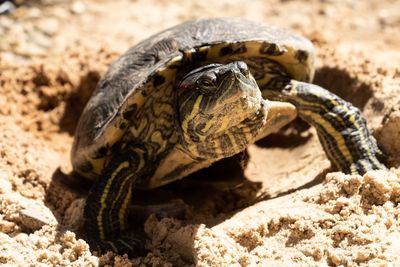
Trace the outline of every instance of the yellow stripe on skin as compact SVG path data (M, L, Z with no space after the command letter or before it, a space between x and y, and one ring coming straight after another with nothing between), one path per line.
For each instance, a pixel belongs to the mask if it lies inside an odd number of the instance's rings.
M353 124L356 129L360 131L359 138L360 138L360 142L363 147L368 147L368 146L363 134L361 134L362 130L353 113L350 113L349 117L349 121ZM377 161L376 157L373 156L370 149L366 149L366 151L370 160L376 165L378 166L382 164L381 163ZM339 104L336 100L332 99L329 99L330 102L338 108L341 109L348 114L349 114L347 109L344 109L344 106Z
M228 126L230 122L230 120L229 119L224 117L222 121L219 122L219 129L226 129ZM211 120L208 120L206 124L203 129L204 132L207 132L211 127L215 125L215 121Z
M118 214L118 218L120 223L121 229L122 230L124 230L125 226L125 219L127 207L129 204L131 198L132 190L131 186L129 186L127 195L126 196L122 204Z
M301 105L299 106L306 106L317 107L324 111L326 113L330 113L330 111L326 108L327 107L316 102L311 102L304 100L300 98L296 98L296 101L300 103ZM343 108L344 106L339 104L338 102L331 98L327 98L324 94L324 96L321 94L317 92L313 92L313 95L317 97L318 98L324 98L328 100L337 108ZM341 121L339 122L343 125L345 125L345 123L342 117L338 116L336 116L337 121ZM297 96L298 92L295 82L293 82L293 85L295 89L294 91L296 96ZM353 120L355 119L353 118L352 118Z
M202 132L207 132L214 124L215 126L215 121L208 120L210 121L207 121L205 125L202 130L204 131Z
M319 125L323 128L324 128L327 133L331 135L336 142L337 144L337 148L349 163L353 163L353 158L348 148L342 135L336 131L336 129L327 121L322 118L322 116L316 113L309 111L303 111L302 113L309 117Z
M114 210L115 208L116 203L119 199L123 193L126 189L125 187L127 182L130 180L130 177L126 177L120 186L117 196L115 197L113 202L111 206L111 210ZM124 226L124 222L120 220L120 225L122 229ZM131 186L130 184L128 190L130 190ZM125 198L124 203L126 200ZM128 193L129 195L129 192ZM128 195L127 196L128 198ZM111 217L111 214L110 215Z
M129 167L129 162L125 161L118 166L107 181L107 182L100 200L100 209L97 217L97 221L99 232L100 238L101 240L105 240L105 236L103 222L102 217L103 219L103 213L106 207L107 207L106 202L110 189L111 186L115 178L119 173L122 169Z
M124 219L126 207L130 199L131 195L131 185L128 186L128 190L127 196L126 196L119 212L119 220L121 228L121 229L125 227ZM119 200L123 193L126 189L125 187L127 182L129 182L131 178L134 174L130 174L132 175L126 177L120 186L119 189L117 196L115 197L113 202L111 206L111 210L115 209L116 202ZM138 168L136 169L141 169L144 167L145 163L142 153L137 153L139 156L139 160Z
M231 143L233 148L238 147L239 147L239 143L238 145L237 143L234 137L233 137L231 132L229 130L226 134L226 136L227 136Z
M184 131L188 131L187 130L189 127L188 123L197 115L200 108L200 105L203 98L203 95L199 95L196 100L191 110L191 114L186 118L185 119L182 124L182 127Z
M332 155L332 151L328 150L330 151L326 151L326 152L328 155L329 156L330 153L330 157L328 157L330 161L332 161L333 165L339 168L340 168L341 165L337 159L333 156ZM319 139L321 143L324 148L328 148L329 147L326 139L321 136L320 135Z

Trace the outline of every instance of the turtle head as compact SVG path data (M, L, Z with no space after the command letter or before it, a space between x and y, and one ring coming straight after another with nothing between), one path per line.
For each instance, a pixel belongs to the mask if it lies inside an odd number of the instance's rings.
M238 61L227 64L211 64L195 69L182 78L177 89L178 96L179 122L184 134L190 138L192 142L197 142L207 140L211 136L217 137L224 133L230 128L240 124L247 119L255 116L262 109L263 101L261 93L255 80L251 74L245 62Z

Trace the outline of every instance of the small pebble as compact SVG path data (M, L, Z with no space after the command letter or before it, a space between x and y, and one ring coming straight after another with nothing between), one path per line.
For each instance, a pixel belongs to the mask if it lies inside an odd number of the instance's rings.
M54 18L47 18L40 20L37 24L37 26L39 29L41 31L46 34L46 35L51 36L55 35L59 30L60 26L60 24L58 20Z
M0 14L4 14L9 13L15 10L16 7L15 6L13 3L14 2L8 1L1 1L0 4Z
M46 212L44 209L40 211L40 210L32 208L27 208L29 209L24 209L19 212L21 223L27 228L33 231L38 230L44 226L45 225L53 224L57 223L56 219L50 211Z
M81 14L86 11L86 6L83 2L77 1L76 1L72 3L70 8L71 12L77 14Z

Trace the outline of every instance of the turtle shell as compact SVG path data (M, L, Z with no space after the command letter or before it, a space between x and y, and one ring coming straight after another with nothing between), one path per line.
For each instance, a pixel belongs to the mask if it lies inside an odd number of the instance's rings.
M84 110L77 126L71 157L74 170L88 178L95 178L100 174L107 161L112 155L114 145L123 138L127 130L133 122L134 114L153 107L149 96L156 94L168 102L173 102L174 95L172 89L177 75L189 71L196 66L212 62L223 63L235 60L246 60L251 58L270 59L280 63L292 78L302 81L310 81L314 73L314 51L311 42L304 38L277 27L272 26L237 18L213 18L186 22L158 33L132 47L115 62L114 62L101 80ZM253 74L257 81L262 79L262 73ZM146 131L155 131L150 128ZM249 64L255 61L249 60Z

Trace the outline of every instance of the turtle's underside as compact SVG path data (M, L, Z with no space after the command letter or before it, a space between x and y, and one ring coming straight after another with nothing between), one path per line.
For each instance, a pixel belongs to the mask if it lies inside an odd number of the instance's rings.
M143 251L142 241L134 236L124 236L126 228L126 211L132 195L132 187L153 188L181 178L222 158L231 156L244 150L246 146L287 124L297 115L315 127L322 145L334 169L349 173L363 173L369 170L386 168L380 161L382 155L357 108L324 89L310 83L314 73L314 50L312 44L304 38L275 27L240 19L225 18L191 21L166 30L147 39L130 49L115 62L102 79L80 118L72 151L72 161L75 171L86 177L96 181L90 191L85 209L85 226L90 244L101 251L110 250L137 254Z

